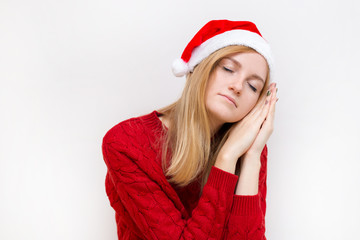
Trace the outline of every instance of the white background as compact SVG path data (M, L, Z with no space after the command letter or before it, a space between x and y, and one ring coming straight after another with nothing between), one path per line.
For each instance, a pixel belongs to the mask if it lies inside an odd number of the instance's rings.
M275 70L279 101L276 108L275 129L268 143L268 189L266 223L266 235L269 240L340 239L357 239L360 222L360 175L360 159L358 151L360 140L359 81L360 32L359 4L356 0L330 1L280 1L219 1L166 1L72 0L56 1L34 0L0 0L0 9L0 239L56 239L78 240L117 239L114 213L107 198L104 185L106 170L101 151L101 141L106 131L122 120L147 113L173 102L180 96L185 79L172 76L171 64L181 53L192 36L210 19L249 20L255 22L272 47L276 63Z

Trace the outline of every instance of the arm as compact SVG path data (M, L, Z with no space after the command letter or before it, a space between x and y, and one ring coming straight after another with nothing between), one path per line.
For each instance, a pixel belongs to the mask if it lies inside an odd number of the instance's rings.
M212 168L207 182L204 187L202 195L197 206L192 213L192 217L187 219L183 218L181 213L159 185L148 176L137 164L138 159L128 154L125 147L117 143L107 143L105 140L102 145L104 160L107 166L110 178L123 205L128 212L132 220L140 230L143 236L147 239L220 239L231 209L236 183L239 177L215 167Z
M273 86L272 90L273 96L269 101L264 104L270 106L266 117L264 120L255 140L247 151L243 160L244 162L242 171L246 169L246 173L243 172L236 191L230 216L225 231L225 235L224 239L241 239L266 240L265 233L266 192L267 158L267 152L268 152L266 143L273 130L273 123L275 110L276 96L276 92ZM258 161L257 152L261 152L260 157L261 166L260 170L258 186L258 191L256 194L257 171L255 166Z
M234 197L233 204L228 223L226 227L224 239L229 240L235 239L238 240L244 239L259 240L266 240L265 233L265 224L266 202L266 192L267 188L266 184L267 166L267 148L266 145L260 157L261 165L260 170L248 171L246 175L248 178L241 178L241 173ZM249 184L248 185L239 183L242 180ZM255 192L253 188L255 184L258 184ZM253 160L255 159L243 159L243 161ZM244 169L241 170L244 174ZM241 166L245 168L245 165Z

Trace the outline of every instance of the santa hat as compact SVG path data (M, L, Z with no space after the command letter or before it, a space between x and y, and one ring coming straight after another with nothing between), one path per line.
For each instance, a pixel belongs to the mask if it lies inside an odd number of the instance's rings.
M188 44L184 50L180 59L177 59L173 62L172 69L175 76L180 77L192 72L195 66L212 53L227 46L234 45L243 45L252 48L262 55L266 59L271 73L273 66L273 60L270 47L267 41L262 36L254 23L247 21L212 20L203 26L196 34Z

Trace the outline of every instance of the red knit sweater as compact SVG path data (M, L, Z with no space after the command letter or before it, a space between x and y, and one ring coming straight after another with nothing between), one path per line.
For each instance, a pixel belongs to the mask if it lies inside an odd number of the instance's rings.
M261 166L259 178L259 194L252 196L243 196L234 194L239 176L227 172L213 166L207 181L200 196L200 182L196 181L182 188L169 183L161 168L161 147L158 143L166 130L163 126L157 111L153 111L152 113L123 121L110 129L103 138L102 148L104 160L108 169L105 182L106 191L111 205L114 209L117 226L118 239L215 239L265 239L266 181L267 147L266 144L261 155Z

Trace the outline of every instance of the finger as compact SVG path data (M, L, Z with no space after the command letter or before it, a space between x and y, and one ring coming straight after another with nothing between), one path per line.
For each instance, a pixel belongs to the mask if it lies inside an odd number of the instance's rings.
M274 84L272 88L271 87L271 92L269 96L267 96L266 100L261 110L261 111L254 113L254 115L253 115L257 124L261 124L261 127L263 123L268 116L271 111L275 111L273 110L272 109L272 103L276 102L276 90L274 86Z
M264 142L268 142L267 141L272 133L273 132L274 120L275 107L276 103L276 99L278 99L276 96L276 91L275 89L275 93L269 104L269 110L267 115L261 125L261 127L259 133L257 137L259 139L263 139Z
M258 110L254 112L253 116L257 121L261 121L262 122L265 118L269 110L269 108L270 102L273 97L273 91L274 90L270 91L270 95L267 96L264 103L262 105L261 109Z
M260 99L258 101L256 105L249 114L250 115L252 115L256 113L261 110L262 110L264 103L265 105L266 100L269 101L270 96L269 98L268 92L270 92L270 95L275 89L275 83L274 83L270 84L270 85L266 91L266 93L262 95Z
M269 116L272 120L272 122L275 114L275 108L277 101L278 98L276 97L273 99L272 99L268 115L269 115Z
M263 125L266 128L271 129L272 132L274 119L275 111L276 101L277 97L274 97L271 101L268 114L266 117L265 121Z
M275 111L275 106L278 98L277 95L277 89L274 89L272 99L271 97L270 109L270 113Z
M269 110L269 113L262 124L262 126L258 135L259 138L265 139L265 143L266 142L268 138L269 138L273 131L274 121L274 114L275 104L273 101L272 105Z
M276 100L277 96L277 88L274 87L273 90L273 95L272 99Z
M268 101L269 102L272 96L272 92L273 91L269 90L270 91L270 95L266 94L264 96L257 104L248 115L252 118L256 118L263 112L265 107L266 107L266 101Z

